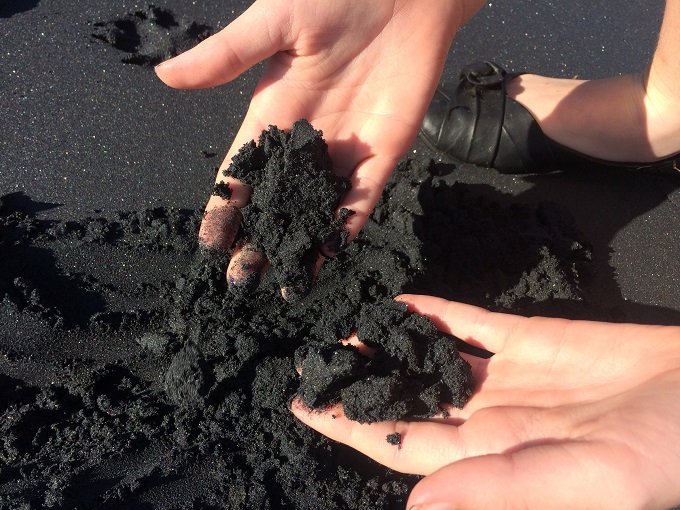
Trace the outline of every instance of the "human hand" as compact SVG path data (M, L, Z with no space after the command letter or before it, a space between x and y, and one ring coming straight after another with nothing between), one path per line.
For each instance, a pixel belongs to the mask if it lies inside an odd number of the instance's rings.
M449 408L450 417L416 421L392 421L363 425L344 418L341 404L322 413L307 410L298 400L293 402L292 411L303 422L331 438L351 446L396 471L427 475L410 494L408 508L424 509L435 503L448 503L435 508L669 508L680 503L680 486L677 482L680 463L680 327L614 324L501 314L428 296L401 296L413 311L429 316L441 330L496 354L486 359L463 355L471 364L477 388L463 409ZM401 433L401 444L397 447L386 442L387 434Z
M334 165L334 173L350 179L352 186L337 207L355 211L345 224L350 240L359 232L374 207L391 172L414 139L438 81L453 36L461 24L485 2L477 0L399 0L372 2L353 0L326 2L311 0L257 0L248 10L223 30L186 52L159 65L155 70L162 81L175 88L191 89L215 86L231 81L260 61L269 58L241 127L220 168L224 170L241 147L271 125L288 130L297 119L304 118L324 133ZM216 181L229 182L232 192L229 200L213 195L209 200L199 234L200 241L207 248L225 253L230 249L241 222L240 208L247 204L251 189L232 178L225 178L220 170ZM267 262L263 254L247 244L235 248L227 273L230 285L242 286L265 270ZM475 10L466 4L479 4Z

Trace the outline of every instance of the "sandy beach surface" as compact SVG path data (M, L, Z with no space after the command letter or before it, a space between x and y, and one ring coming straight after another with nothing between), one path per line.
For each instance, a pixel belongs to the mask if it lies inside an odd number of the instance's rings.
M224 260L207 257L196 247L197 228L219 164L245 112L261 66L222 88L198 91L171 91L156 78L152 66L224 27L250 4L244 1L192 3L170 0L155 5L93 1L79 6L62 0L0 1L0 457L0 508L284 508L307 509L402 508L417 477L392 472L350 449L327 440L295 420L287 407L300 386L294 358L311 345L329 344L349 333L364 304L385 301L403 292L430 294L515 313L655 324L680 324L680 181L677 175L574 168L558 173L512 176L442 160L417 141L396 170L363 233L344 253L326 263L309 296L293 305L281 299L275 278L268 274L253 297L234 295L225 288ZM654 48L663 5L659 0L622 5L604 1L572 3L514 1L488 4L455 40L443 77L452 79L463 64L480 59L494 60L512 69L563 77L596 78L643 69Z

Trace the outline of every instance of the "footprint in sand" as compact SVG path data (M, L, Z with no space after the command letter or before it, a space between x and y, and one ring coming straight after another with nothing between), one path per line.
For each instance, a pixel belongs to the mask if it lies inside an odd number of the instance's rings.
M212 30L210 26L178 18L173 12L167 9L149 5L145 8L124 14L122 17L109 21L94 23L95 31L91 34L93 38L106 42L115 48L126 53L121 62L126 63L152 67L163 61L189 49L212 34Z

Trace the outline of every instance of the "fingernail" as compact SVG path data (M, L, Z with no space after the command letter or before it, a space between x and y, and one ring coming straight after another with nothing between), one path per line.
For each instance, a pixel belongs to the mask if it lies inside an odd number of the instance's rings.
M240 227L242 217L239 209L233 206L222 206L207 210L201 224L199 232L199 242L202 248L219 256L227 253L230 248L237 233Z
M456 507L451 504L447 503L428 503L424 504L419 504L409 507L409 510L456 510Z
M168 60L161 62L158 64L154 66L154 71L156 71L163 68Z
M156 69L163 67L167 64L175 59L178 55L175 55L175 56L168 58L164 60L155 66L153 67Z
M231 292L237 295L244 296L252 294L260 284L261 279L269 264L264 253L260 251L251 244L240 240L227 270L227 276L228 286Z

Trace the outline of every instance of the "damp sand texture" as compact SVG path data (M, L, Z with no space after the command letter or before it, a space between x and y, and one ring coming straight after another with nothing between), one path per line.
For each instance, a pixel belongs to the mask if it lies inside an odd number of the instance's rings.
M253 140L242 147L224 173L254 188L250 203L242 208L244 238L257 249L264 252L281 288L287 289L287 300L294 300L304 297L312 285L312 273L323 246L333 242L338 250L345 244L348 235L342 226L353 211L343 208L335 215L337 205L343 193L350 188L350 181L333 173L331 159L321 131L314 129L308 121L302 119L294 123L289 133L272 126L261 134L257 143Z

